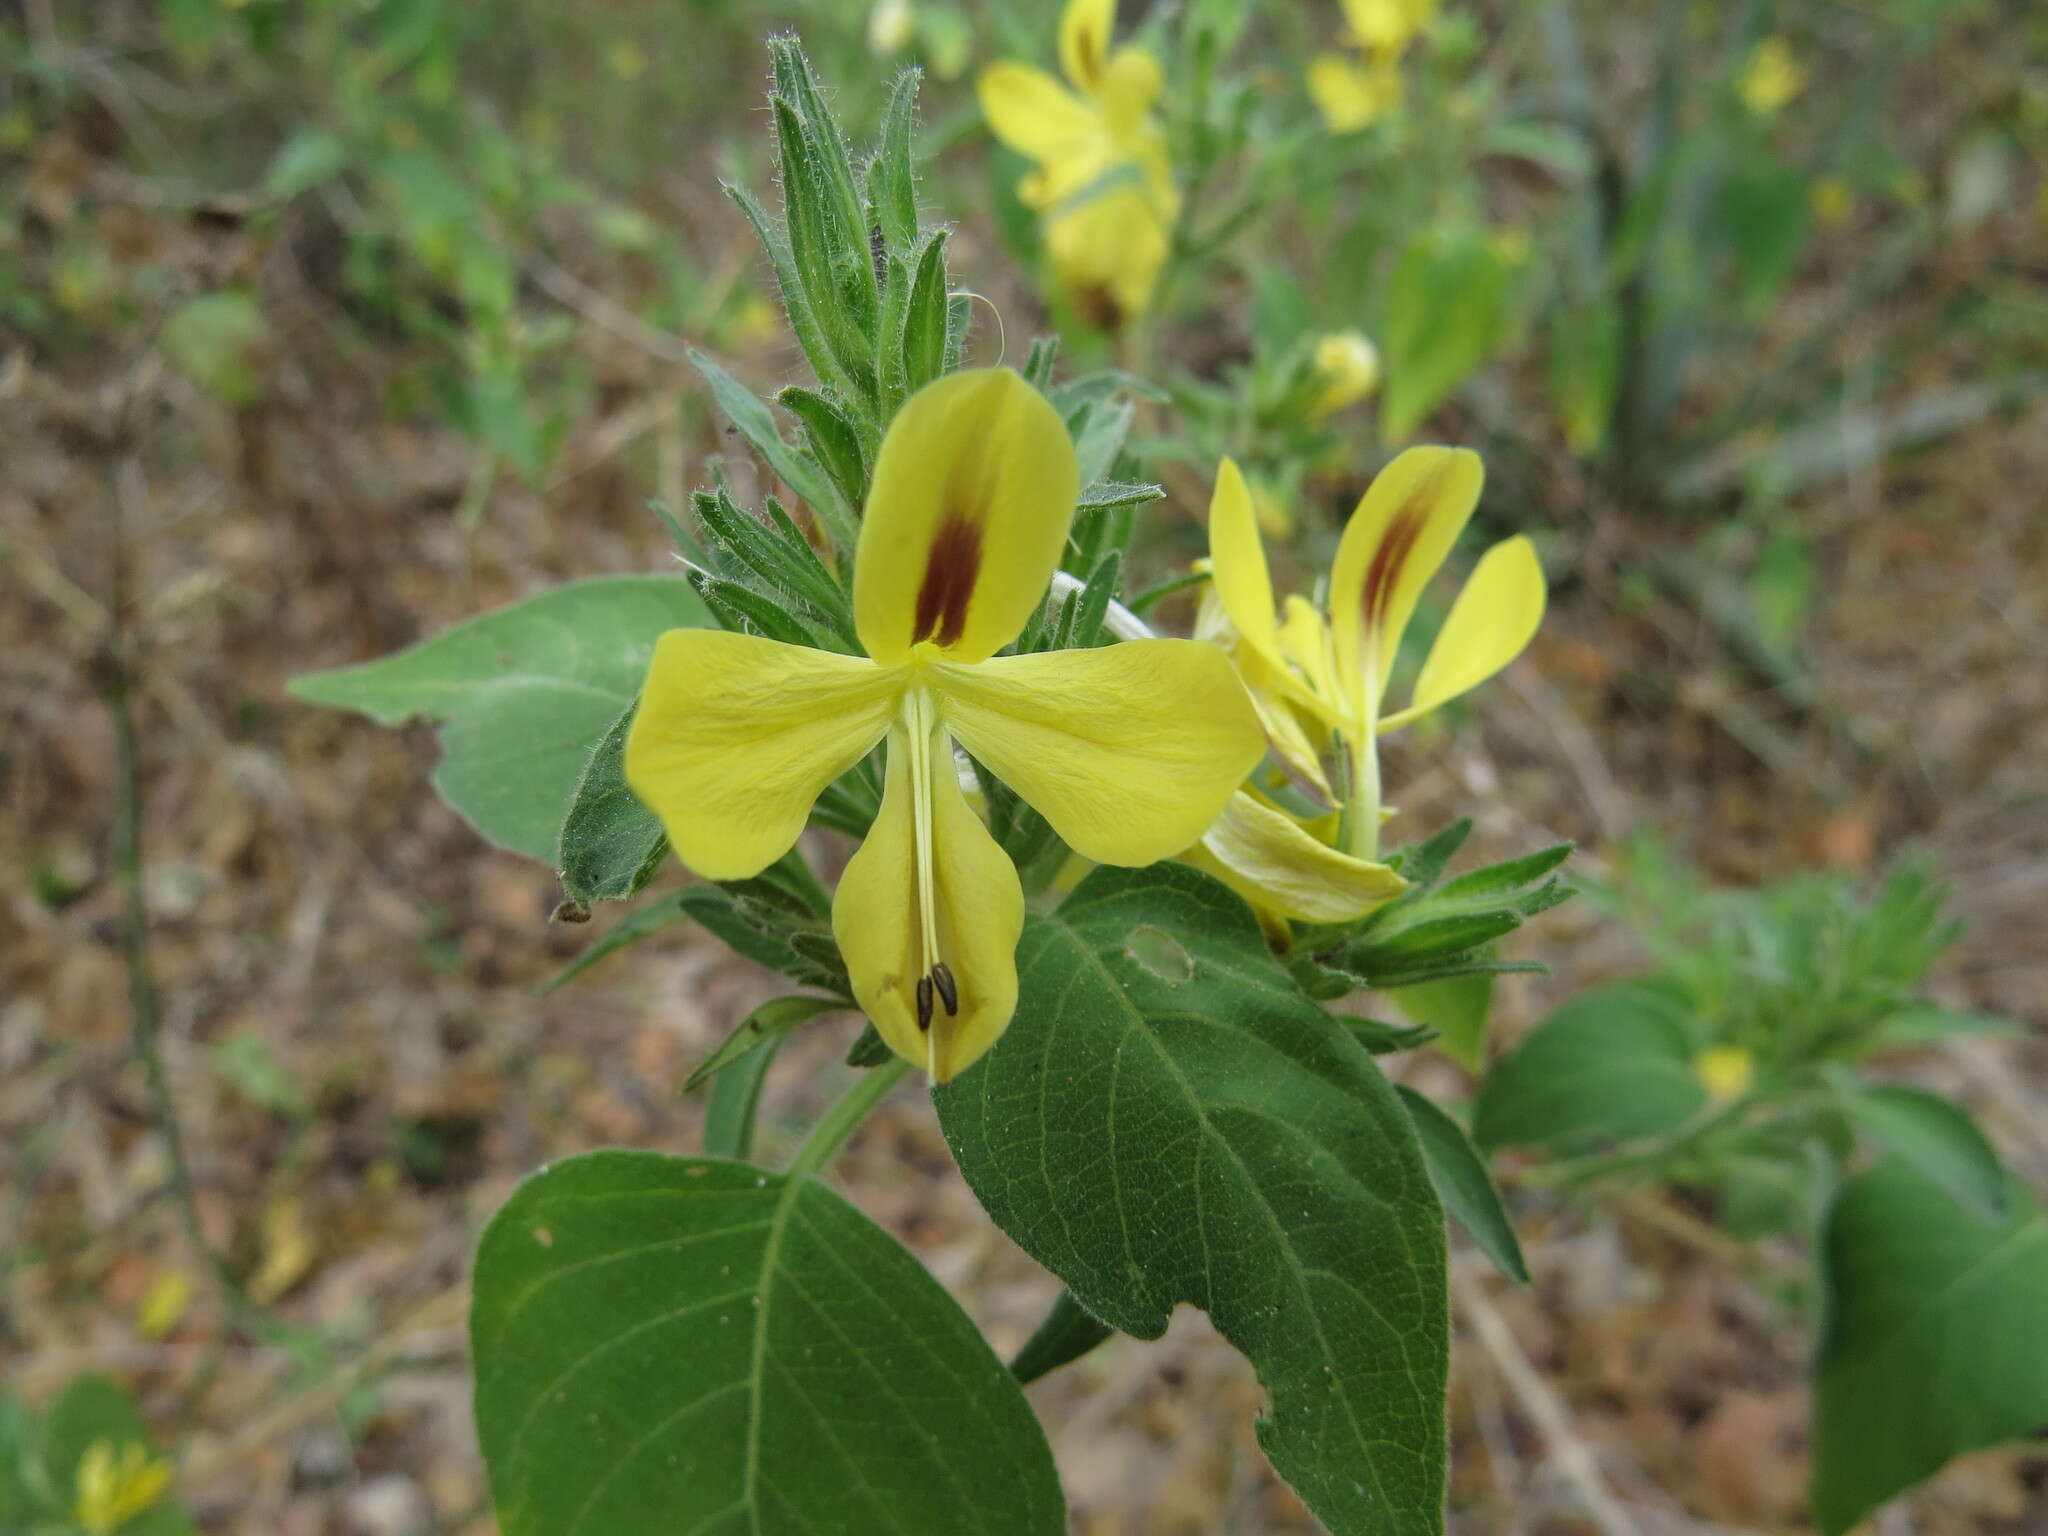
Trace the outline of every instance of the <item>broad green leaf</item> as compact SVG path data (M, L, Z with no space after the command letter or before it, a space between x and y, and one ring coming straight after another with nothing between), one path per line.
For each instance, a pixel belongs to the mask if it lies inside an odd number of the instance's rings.
M1968 1451L2031 1435L2048 1421L2048 1228L2032 1194L2015 1180L2009 1186L2006 1217L1986 1219L1895 1158L1845 1184L1827 1217L1820 1263L1826 1311L1815 1371L1813 1510L1824 1536L1839 1536L1881 1503Z
M1707 1103L1706 1093L1690 1072L1692 1049L1682 1005L1667 993L1645 983L1624 983L1594 989L1572 1000L1524 1038L1512 1053L1495 1063L1483 1083L1474 1108L1474 1138L1483 1147L1652 1136L1674 1131Z
M1889 1152L1989 1220L2004 1214L2007 1173L1995 1149L1967 1113L1944 1097L1900 1083L1855 1087L1843 1097L1844 1108L1856 1126Z
M1449 1213L1502 1272L1524 1285L1530 1279L1518 1239L1481 1154L1456 1120L1424 1095L1404 1085L1397 1086L1401 1100L1415 1126L1435 1189Z
M1461 1065L1476 1074L1483 1063L1485 1031L1493 993L1493 975L1482 972L1404 987L1387 995L1415 1023L1436 1031L1441 1048Z
M1097 869L1050 916L1029 918L1018 952L1020 999L1010 1029L982 1063L934 1095L958 1164L991 1216L1105 1324L1143 1339L1159 1337L1178 1302L1196 1304L1255 1366L1272 1402L1259 1439L1275 1467L1337 1536L1441 1529L1447 1336L1443 1217L1408 1116L1362 1046L1290 982L1245 906L1219 883L1184 865L1165 863L1141 870Z
M1505 331L1508 272L1488 244L1485 233L1477 229L1438 230L1410 244L1397 259L1389 282L1382 333L1386 372L1381 401L1381 432L1389 444L1400 445L1461 382L1485 361Z
M904 1536L908 1532L1056 1536L1065 1530L1061 1494L1046 1441L1020 1389L956 1304L905 1249L815 1178L773 1175L737 1162L600 1151L533 1175L494 1217L478 1248L471 1319L478 1427L503 1536L811 1536Z
M289 691L301 700L359 711L390 727L420 716L440 724L443 757L433 780L441 796L491 841L552 864L566 813L595 746L638 692L654 641L666 629L705 624L705 609L686 581L673 577L625 576L592 579L563 586L476 618L384 659L295 679Z
M642 889L658 868L667 851L667 841L658 818L641 803L624 781L624 745L638 704L636 696L598 742L577 785L561 830L557 864L566 897L577 902L628 898Z

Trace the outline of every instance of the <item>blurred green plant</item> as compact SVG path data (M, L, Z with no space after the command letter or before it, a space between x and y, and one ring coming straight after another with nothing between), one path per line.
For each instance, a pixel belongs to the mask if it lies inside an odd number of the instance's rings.
M2048 1415L2048 1222L1965 1111L1940 1094L1872 1074L1887 1056L1964 1035L2016 1033L2009 1021L1940 1007L1922 992L1923 975L1959 930L1943 915L1947 891L1919 863L1902 863L1867 900L1841 875L1804 875L1755 892L1709 891L1660 844L1639 842L1619 886L1595 893L1641 934L1658 963L1649 974L1577 995L1489 1067L1473 1109L1473 1135L1482 1148L1539 1148L1548 1158L1525 1171L1524 1182L1609 1198L1633 1185L1666 1185L1703 1204L1720 1227L1743 1240L1789 1239L1808 1252L1815 1272L1791 1276L1790 1290L1817 1310L1812 1503L1823 1532L1837 1536L1882 1502L1964 1452L2030 1434Z

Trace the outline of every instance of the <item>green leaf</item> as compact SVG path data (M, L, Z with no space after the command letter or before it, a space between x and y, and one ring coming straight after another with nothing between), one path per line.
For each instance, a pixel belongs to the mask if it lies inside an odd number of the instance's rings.
M846 1010L845 999L790 996L769 1001L751 1011L711 1055L691 1073L684 1085L685 1091L693 1089L725 1070L764 1042L782 1037L800 1025L824 1013Z
M433 779L440 795L484 836L509 849L553 863L565 818L593 751L640 688L654 641L666 629L705 625L708 614L688 583L675 577L627 576L600 578L562 586L474 619L387 658L295 679L288 690L299 699L361 712L390 727L420 716L440 724L443 756Z
M596 746L576 789L561 829L558 868L566 897L583 904L603 899L625 899L639 892L659 867L668 849L660 820L639 801L625 782L623 762L626 739L637 708L637 699L624 710Z
M1813 1510L1824 1536L1839 1536L1886 1500L1962 1453L2032 1434L2048 1421L2048 1228L2032 1195L2015 1180L2008 1190L2009 1215L1993 1221L1958 1203L1941 1187L1894 1158L1845 1184L1827 1216L1820 1264L1826 1311L1815 1371Z
M1493 974L1482 972L1400 988L1388 994L1393 1003L1419 1025L1435 1030L1443 1050L1467 1070L1477 1073L1483 1064L1485 1032L1493 993Z
M1397 1090L1418 1134L1432 1181L1448 1214L1459 1223L1500 1270L1521 1284L1528 1284L1529 1276L1519 1241L1481 1154L1456 1120L1427 1097L1403 1084Z
M1386 366L1381 402L1381 432L1390 445L1400 445L1460 383L1483 363L1505 334L1508 273L1489 246L1484 230L1473 229L1435 230L1409 245L1396 261L1388 286L1382 337Z
M1874 1142L1989 1220L2003 1216L2008 1175L1995 1149L1967 1113L1941 1096L1903 1083L1853 1087L1842 1098L1851 1121Z
M707 382L721 411L761 454L775 474L823 518L843 547L852 547L853 515L819 462L791 447L781 436L767 403L708 356L692 347L688 358Z
M760 1097L766 1075L787 1036L779 1033L765 1037L744 1052L714 1079L706 1107L703 1145L706 1155L746 1159L752 1152Z
M1199 1306L1255 1366L1273 1404L1259 1437L1274 1465L1337 1536L1440 1530L1445 1451L1444 1390L1447 1335L1443 1221L1411 1122L1369 1055L1281 971L1248 909L1219 883L1183 865L1164 863L1141 870L1099 868L1049 917L1029 917L1018 952L1020 1002L1008 1031L982 1063L933 1095L962 1173L999 1225L1062 1280L1087 1312L1134 1337L1158 1338L1179 1301Z
M1690 1072L1692 1049L1684 1007L1666 992L1645 983L1624 983L1593 989L1572 1000L1535 1029L1488 1073L1474 1107L1474 1138L1483 1147L1523 1144L1562 1144L1594 1139L1653 1136L1673 1132L1707 1104L1707 1094Z
M323 129L301 128L286 139L272 159L262 183L265 196L284 201L338 176L347 167L347 148L340 137Z
M1063 1289L1044 1319L1009 1364L1010 1371L1021 1384L1027 1384L1092 1351L1116 1332L1080 1306L1069 1291Z
M263 392L261 357L270 333L257 298L243 290L223 290L190 299L171 314L160 329L159 342L165 356L178 371L224 404L238 407L253 404Z
M907 1532L1059 1536L1066 1527L1050 1450L1021 1390L954 1302L910 1253L816 1179L769 1174L740 1163L605 1151L567 1161L528 1179L492 1220L478 1251L471 1318L478 1431L504 1536L669 1536L692 1531L712 1536L901 1536Z
M1946 1009L1930 1005L1914 1005L1894 1014L1872 1027L1865 1039L1858 1043L1857 1054L1918 1047L1958 1035L1981 1034L2004 1037L2017 1037L2025 1031L2012 1021L1990 1015Z
M847 506L859 507L864 503L868 472L857 427L835 400L799 386L789 386L780 391L776 399L802 422L811 452L823 466Z
M948 298L945 250L949 232L943 229L932 232L919 253L910 290L901 342L902 374L906 390L912 392L939 377L945 368L948 330ZM892 339L884 336L885 346Z
M694 886L677 894L678 904L740 954L801 984L814 986L845 996L851 996L843 961L838 958L828 921L795 911L759 880Z
M918 236L913 144L917 115L917 95L922 73L913 67L900 72L893 84L878 136L878 148L865 176L869 200L878 215L887 241L897 251L909 250Z

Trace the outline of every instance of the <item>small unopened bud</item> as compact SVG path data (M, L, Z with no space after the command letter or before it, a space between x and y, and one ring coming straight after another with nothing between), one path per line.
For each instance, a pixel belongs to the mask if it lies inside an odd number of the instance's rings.
M1370 395L1377 388L1381 371L1379 354L1371 341L1359 330L1326 333L1318 342L1314 352L1313 371L1321 389L1310 408L1311 416L1320 420Z

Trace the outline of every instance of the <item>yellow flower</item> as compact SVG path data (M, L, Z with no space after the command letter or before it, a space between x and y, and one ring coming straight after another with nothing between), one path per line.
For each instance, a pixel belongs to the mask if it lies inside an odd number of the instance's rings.
M1183 850L1208 827L1264 750L1256 715L1223 655L1196 641L1140 639L1094 649L998 657L1033 613L1060 559L1079 486L1075 452L1057 411L1012 370L957 372L917 392L892 421L879 454L854 562L853 612L864 657L845 656L736 633L687 628L660 637L625 751L628 784L661 818L680 860L708 879L755 876L795 843L817 794L887 738L886 786L878 818L839 882L832 919L856 997L889 1046L942 1082L970 1066L1005 1029L1016 1003L1015 951L1025 912L1018 874L962 794L953 750L956 741L1039 811L1075 852L1098 862L1140 866Z
M1091 317L1113 324L1145 309L1168 254L1179 204L1162 133L1151 111L1163 83L1160 64L1153 54L1130 45L1111 52L1115 0L1070 0L1060 22L1059 52L1066 85L1040 68L1014 61L1000 61L981 72L978 95L991 131L1035 164L1018 188L1022 201L1042 214L1053 267Z
M73 1522L93 1536L108 1536L156 1504L169 1484L172 1470L168 1461L152 1457L142 1441L127 1441L117 1449L111 1439L103 1438L93 1440L78 1462L75 1474L76 1499L72 1515Z
M1804 90L1808 77L1807 69L1800 63L1786 37L1774 35L1760 40L1752 50L1737 84L1737 94L1749 111L1759 117L1768 118L1778 113Z
M1436 8L1436 0L1342 0L1350 37L1361 47L1378 54L1399 54L1428 25Z
M1839 177L1824 177L1813 183L1809 193L1809 204L1814 215L1823 226L1834 228L1845 226L1854 215L1856 198L1854 190L1847 181Z
M1334 745L1345 808L1340 840L1345 852L1362 861L1375 858L1381 810L1377 738L1425 715L1498 672L1525 647L1541 620L1546 587L1531 543L1520 535L1502 541L1484 553L1454 603L1421 668L1408 706L1389 712L1385 697L1398 648L1423 588L1444 562L1477 503L1483 475L1475 453L1426 446L1403 451L1375 478L1356 508L1340 541L1324 609L1291 595L1278 616L1252 502L1236 464L1223 460L1210 510L1210 552L1216 598L1236 637L1232 655L1260 713L1276 757L1302 782L1327 787L1319 741Z
M1748 1091L1754 1081L1755 1065L1753 1054L1746 1048L1730 1045L1708 1047L1693 1058L1692 1074L1710 1096L1717 1101L1735 1098Z
M1348 54L1325 52L1310 60L1306 79L1310 95L1332 133L1342 134L1363 130L1393 113L1402 103L1405 88L1397 57L1387 55L1357 60Z
M1367 397L1377 388L1381 371L1380 357L1372 342L1357 329L1325 334L1317 343L1313 359L1313 370L1322 388L1309 408L1310 417L1320 420Z

